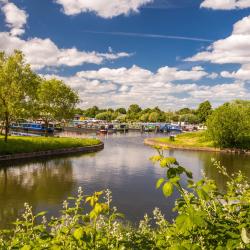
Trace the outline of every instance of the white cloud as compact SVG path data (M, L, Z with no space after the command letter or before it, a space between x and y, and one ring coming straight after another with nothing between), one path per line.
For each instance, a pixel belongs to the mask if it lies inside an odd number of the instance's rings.
M139 82L150 82L154 83L171 81L182 80L198 80L207 75L207 74L201 67L199 71L196 68L189 71L179 70L173 67L173 68L166 66L158 69L158 70L155 74L148 70L139 67L135 65L130 68L124 68L126 67L116 69L102 68L96 71L82 71L77 73L77 76L88 79L97 79L105 81L111 81L122 84L129 84Z
M233 78L243 80L250 80L250 64L244 64L246 65L242 65L242 66L239 70L231 72L226 71L222 71L221 74L222 77L229 78Z
M212 63L221 64L238 64L242 67L239 70L231 73L226 71L222 72L221 75L223 77L227 77L240 79L245 80L250 80L250 71L249 67L250 63L250 15L242 19L234 24L232 34L228 37L224 39L219 40L215 42L204 51L198 53L192 57L186 59L186 61L207 61Z
M205 0L201 3L201 7L206 8L221 10L225 10L240 9L249 8L250 6L250 0Z
M218 73L213 72L207 76L207 78L214 79L215 79L219 76Z
M209 61L213 63L223 64L226 63L240 63L238 64L250 63L250 16L248 16L239 21L234 25L232 34L228 37L224 39L219 40L215 42L209 47L207 51L201 52L190 58L185 60L192 61Z
M60 4L63 8L63 12L67 15L74 15L79 14L82 12L93 12L100 16L104 18L110 18L115 17L121 15L127 15L131 13L132 12L138 12L140 7L151 2L153 2L153 0L55 0L56 3Z
M30 63L33 69L40 69L46 67L52 67L67 66L71 67L81 65L87 63L100 64L107 60L114 60L125 57L128 57L132 55L124 52L116 53L99 53L94 51L90 52L81 51L75 48L63 49L59 48L53 41L48 38L47 39L33 38L29 40L24 40L20 38L13 36L6 32L0 32L0 50L6 51L8 54L12 53L14 49L18 49L23 51L26 57L27 62Z
M64 77L53 75L48 75L45 77L57 77L63 80L73 88L77 90L82 100L81 107L88 107L94 104L103 107L116 107L123 106L127 107L132 103L137 103L143 107L150 107L159 106L165 109L177 109L185 106L196 107L200 102L209 99L215 106L237 98L250 99L250 94L245 83L240 81L226 84L216 84L212 86L204 84L200 85L194 82L204 77L210 76L200 67L196 67L190 70L180 70L176 68L164 67L158 69L155 73L137 66L129 68L119 68L115 69L109 68L102 68L98 70L86 71L79 71L76 75L68 77ZM185 83L175 83L180 80L185 80ZM199 74L199 77L194 75Z
M3 2L4 4L1 8L5 16L5 21L7 25L11 30L10 31L11 35L16 36L21 35L25 32L24 27L27 21L28 16L26 12L23 10L19 8L14 4L7 1L4 1L2 0L2 4Z

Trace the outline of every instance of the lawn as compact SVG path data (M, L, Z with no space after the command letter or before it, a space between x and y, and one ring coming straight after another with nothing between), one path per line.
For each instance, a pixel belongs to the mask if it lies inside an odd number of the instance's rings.
M187 147L195 147L193 148L202 147L208 147L213 148L214 146L214 145L213 141L209 140L206 135L205 132L201 131L197 132L193 132L180 134L176 136L174 141L171 141L170 138L155 138L154 140L157 142L165 143L169 145L173 145Z
M101 141L97 139L87 138L77 139L79 138L66 138L44 137L26 137L14 136L10 136L7 143L4 142L4 137L0 136L0 155L3 155L19 153L27 153L34 152L51 150L67 148L90 146L99 144Z

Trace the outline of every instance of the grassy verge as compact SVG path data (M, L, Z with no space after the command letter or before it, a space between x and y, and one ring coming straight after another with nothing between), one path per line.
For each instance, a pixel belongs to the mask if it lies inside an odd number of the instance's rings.
M154 141L156 142L165 143L170 146L172 145L175 146L179 146L193 148L213 148L215 147L213 141L210 140L206 137L205 132L201 131L197 132L193 132L180 134L176 136L174 141L171 141L170 138L155 138Z
M10 136L7 143L4 142L4 138L0 136L0 155L3 155L19 153L28 153L42 151L53 150L67 148L90 146L99 144L101 141L97 139L87 138L80 139L76 138L64 138L42 137L26 137Z

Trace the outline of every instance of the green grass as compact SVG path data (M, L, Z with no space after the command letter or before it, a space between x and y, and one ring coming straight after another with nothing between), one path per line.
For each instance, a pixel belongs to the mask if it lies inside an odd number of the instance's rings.
M43 137L28 137L10 136L7 143L4 142L4 139L1 135L0 140L0 155L3 155L19 153L26 153L42 151L59 149L68 148L80 147L96 145L100 143L101 141L97 139L87 138L77 139L79 138L65 138Z
M193 132L180 134L176 136L174 141L171 141L170 138L155 138L155 141L165 143L169 145L173 145L187 147L214 147L214 145L213 141L209 140L206 135L205 132L201 131L197 132Z

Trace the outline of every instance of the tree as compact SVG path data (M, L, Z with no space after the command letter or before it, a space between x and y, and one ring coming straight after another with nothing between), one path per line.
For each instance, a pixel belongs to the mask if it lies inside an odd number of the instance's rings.
M152 112L149 116L148 120L151 122L157 122L159 120L160 114L157 112Z
M37 87L40 82L40 78L36 74L32 72L29 65L25 63L23 54L19 51L15 51L12 55L8 56L2 52L0 54L0 109L3 116L5 129L5 142L7 142L10 124L14 119L22 117L26 117L30 112L33 105L34 100Z
M140 106L136 104L132 104L129 106L128 113L134 113L134 114L138 113L142 110Z
M140 121L144 122L148 122L149 118L149 113L145 113L140 116Z
M117 112L121 114L126 114L127 112L125 108L120 108L116 109L116 113Z
M112 112L108 111L107 112L103 112L96 115L96 119L100 120L111 121L112 119Z
M193 113L191 112L193 111L189 108L183 108L179 110L176 112L176 113L180 115L189 114Z
M241 102L238 101L230 103L226 103L215 110L212 114L207 120L208 134L213 141L221 148L245 148L250 149L250 101Z
M181 114L180 121L189 123L190 124L198 124L199 122L199 117L198 119L197 115L191 114L183 114L182 116Z
M47 128L49 121L54 119L58 120L71 118L74 114L75 107L79 100L78 94L68 86L62 81L55 79L48 80L43 80L39 87L37 91L37 103L36 107L37 111L37 117L42 118L45 124Z
M87 108L89 109L85 110L85 115L86 117L95 118L95 117L99 112L100 114L100 111L98 107L96 106L91 107L93 108Z
M201 103L198 108L197 111L197 115L199 119L199 122L202 123L206 122L206 121L208 117L212 112L212 107L209 101L204 101L206 102Z

